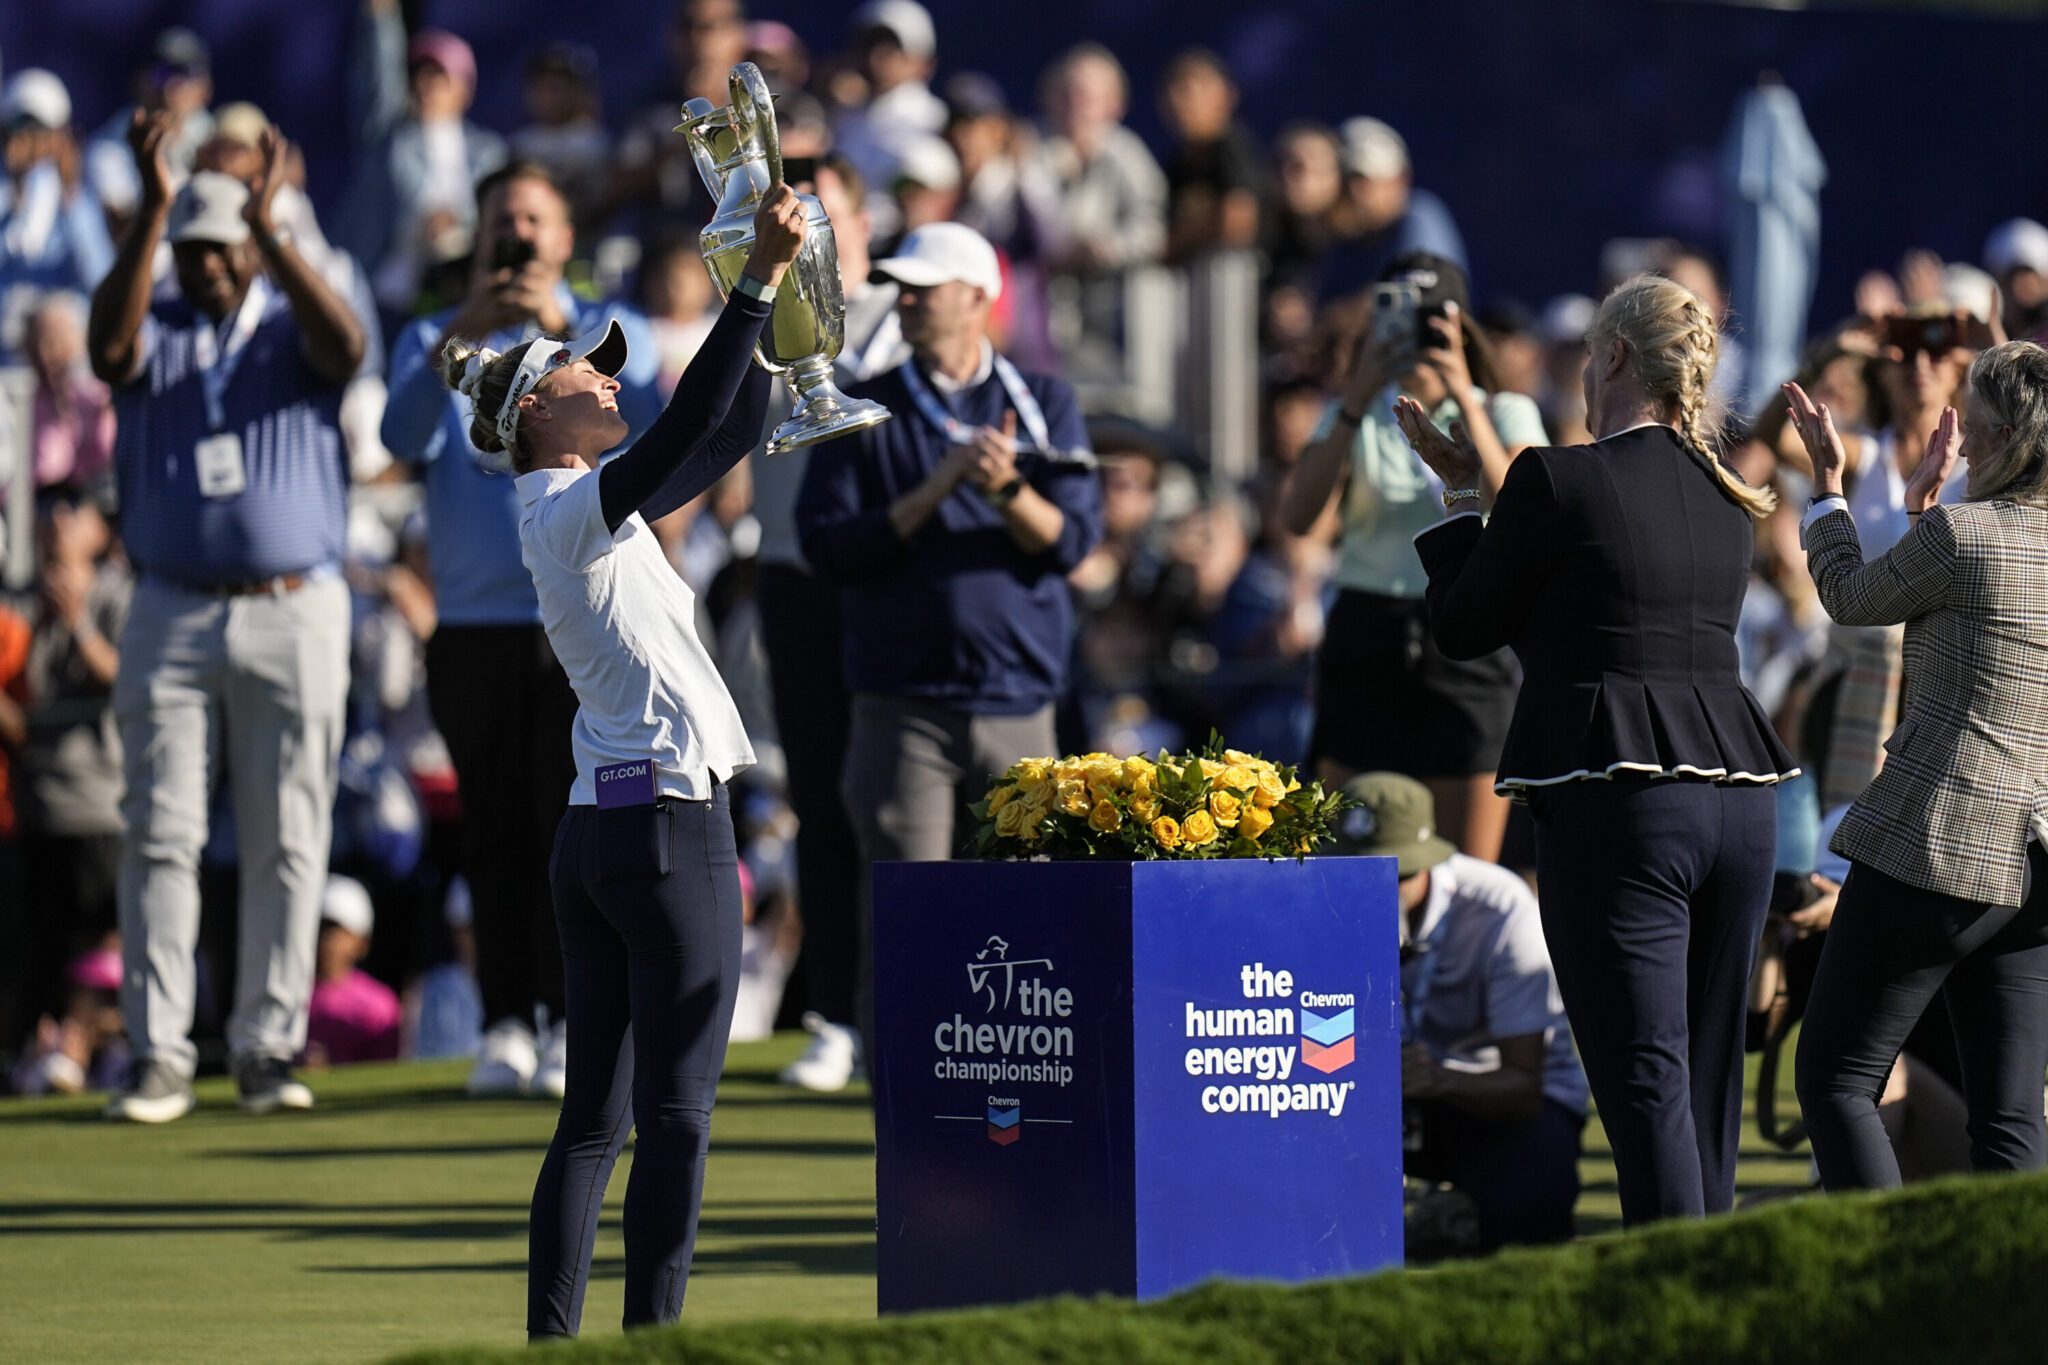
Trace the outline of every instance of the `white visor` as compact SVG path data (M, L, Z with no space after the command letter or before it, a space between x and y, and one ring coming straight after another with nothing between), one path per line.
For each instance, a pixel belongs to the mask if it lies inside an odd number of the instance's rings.
M519 402L547 373L580 360L588 360L594 369L608 377L616 377L627 361L628 345L624 331L616 319L608 319L604 326L572 341L543 336L525 344L514 380L494 417L494 427L502 443L509 449L518 434ZM471 362L475 374L496 359L490 352L480 352Z

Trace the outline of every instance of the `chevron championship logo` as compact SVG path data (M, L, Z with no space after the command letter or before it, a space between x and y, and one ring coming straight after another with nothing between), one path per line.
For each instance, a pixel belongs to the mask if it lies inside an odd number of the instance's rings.
M1295 973L1256 962L1240 966L1234 983L1237 1001L1222 1008L1206 1008L1205 1002L1185 1001L1185 1073L1191 1077L1245 1077L1244 1082L1208 1084L1198 1092L1202 1111L1212 1114L1262 1114L1276 1119L1287 1113L1317 1113L1340 1118L1356 1081L1292 1081L1297 1060L1310 1072L1329 1075L1351 1065L1355 1058L1355 996L1350 993L1324 993L1298 988Z

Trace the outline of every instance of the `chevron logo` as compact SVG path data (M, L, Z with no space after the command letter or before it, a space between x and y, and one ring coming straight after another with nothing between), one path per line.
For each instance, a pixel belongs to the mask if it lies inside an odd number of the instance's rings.
M1355 1058L1355 1033L1354 1009L1347 1008L1332 1015L1324 1016L1307 1009L1302 1010L1302 1027L1301 1060L1304 1065L1325 1073L1333 1072L1352 1063Z
M1013 1105L1006 1107L987 1107L987 1135L990 1141L1005 1146L1015 1143L1021 1135L1021 1105Z

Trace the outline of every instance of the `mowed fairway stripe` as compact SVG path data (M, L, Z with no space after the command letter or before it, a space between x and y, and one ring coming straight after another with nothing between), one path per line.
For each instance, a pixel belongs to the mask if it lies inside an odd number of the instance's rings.
M159 1129L104 1124L96 1100L0 1101L0 1283L8 1286L0 1319L0 1361L365 1362L425 1343L516 1344L523 1340L527 1203L555 1116L544 1102L472 1101L460 1094L466 1063L358 1067L312 1078L321 1108L257 1119L236 1114L228 1082L202 1082L199 1111ZM797 1036L734 1048L715 1118L705 1208L687 1307L690 1318L871 1316L874 1302L872 1132L864 1093L815 1098L774 1085L773 1074L807 1039ZM632 1157L628 1150L609 1190L584 1317L586 1335L616 1333L622 1299L620 1211Z

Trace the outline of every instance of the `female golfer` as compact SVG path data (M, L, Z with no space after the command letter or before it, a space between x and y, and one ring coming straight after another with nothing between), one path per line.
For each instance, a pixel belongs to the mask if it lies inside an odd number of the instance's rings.
M471 440L485 452L508 452L521 504L521 554L536 584L545 629L581 703L572 734L578 773L553 851L552 891L564 958L568 1031L567 1083L560 1119L532 1198L527 1332L535 1340L577 1333L604 1190L630 1127L639 1135L625 1207L625 1327L674 1320L680 1313L697 1225L709 1120L726 1046L740 966L741 901L726 781L755 759L738 714L694 628L692 593L667 562L647 523L682 506L741 459L760 437L770 378L749 362L778 284L805 237L801 206L788 187L777 187L760 206L747 271L661 416L628 452L600 466L597 457L627 435L614 401L626 346L618 324L572 343L544 337L501 354L450 343L442 377L475 403Z
M1845 449L1829 411L1790 385L1791 416L1815 466L1814 503L1804 519L1808 566L1829 616L1847 626L1903 624L1907 670L1903 719L1885 743L1887 761L1840 823L1831 847L1851 860L1804 1017L1797 1059L1797 1087L1822 1182L1828 1189L1897 1187L1900 1167L1879 1117L1878 1101L1906 1037L1939 991L1953 1023L1967 1098L1971 1165L1978 1170L2039 1170L2048 1162L2041 1087L2048 1060L2048 710L2048 349L2014 341L1984 350L1968 368L1964 416L1944 409L1903 495L1912 528L1882 556L1866 564L1844 487ZM1968 467L1963 502L1950 507L1935 501L1958 460Z
M1796 772L1766 717L1739 682L1734 632L1755 542L1752 522L1775 504L1713 458L1703 411L1718 349L1714 318L1689 290L1647 275L1624 283L1605 299L1588 334L1587 404L1592 446L1528 450L1509 467L1489 521L1477 516L1485 474L1477 450L1438 431L1420 405L1401 399L1399 420L1416 450L1443 479L1448 520L1419 534L1432 632L1447 657L1469 659L1511 644L1525 673L1500 765L1501 788L1528 801L1535 825L1543 926L1564 1002L1614 1154L1625 1224L1726 1210L1732 1205L1741 1097L1745 988L1771 893L1776 844L1774 783Z

